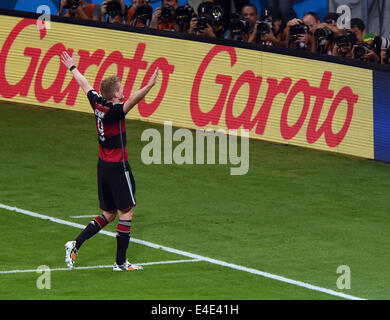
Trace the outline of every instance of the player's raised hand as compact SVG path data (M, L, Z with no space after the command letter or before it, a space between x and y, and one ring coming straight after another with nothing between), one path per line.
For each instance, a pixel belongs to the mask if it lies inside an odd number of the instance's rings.
M158 67L154 72L147 85L130 95L129 99L124 103L123 110L126 115L135 105L136 105L142 100L157 82L158 79L159 69Z
M76 68L75 67L74 71L72 67L72 73L74 78L83 90L86 95L89 91L93 89L91 85L89 84L87 79ZM73 53L71 57L66 51L64 51L61 55L61 62L65 65L67 69L69 69L73 66L76 66L76 59Z
M61 61L67 68L68 69L73 66L76 65L76 60L73 53L72 57L65 51L64 51L61 56Z
M156 68L155 72L154 73L149 81L148 86L152 87L157 83L159 72L159 68Z

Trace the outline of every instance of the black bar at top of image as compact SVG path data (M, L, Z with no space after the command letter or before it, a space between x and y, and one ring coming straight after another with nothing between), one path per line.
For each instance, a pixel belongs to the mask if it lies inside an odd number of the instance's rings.
M378 70L390 73L390 66L377 63L370 63L352 59L346 59L342 57L336 57L328 55L313 53L292 49L271 47L267 46L260 46L256 44L241 42L240 41L191 35L184 33L178 33L169 31L165 31L148 28L134 27L123 24L113 24L105 22L79 19L74 19L52 15L50 21L70 24L116 30L149 35L159 36L183 40L222 45L233 47L278 54L326 62L361 68L372 70ZM19 11L0 8L0 15L4 15L24 18L37 19L41 14L30 12Z

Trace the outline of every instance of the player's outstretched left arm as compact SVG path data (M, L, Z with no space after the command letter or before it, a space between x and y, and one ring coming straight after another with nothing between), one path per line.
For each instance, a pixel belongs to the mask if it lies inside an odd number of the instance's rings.
M135 105L136 105L142 100L153 87L157 82L158 78L159 70L159 68L157 68L146 86L135 92L134 92L124 104L123 110L126 115Z
M86 95L89 91L94 89L90 85L87 80L78 70L76 66L76 60L73 54L71 58L68 53L64 51L61 56L61 61L68 69L72 69L71 71L73 75L73 76L77 82L83 90Z

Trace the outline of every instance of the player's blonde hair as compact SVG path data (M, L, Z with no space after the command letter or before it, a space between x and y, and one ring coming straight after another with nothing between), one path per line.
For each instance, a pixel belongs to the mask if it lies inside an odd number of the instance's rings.
M119 87L120 82L120 78L119 77L114 75L104 79L101 83L100 88L100 92L103 98L107 100L109 100L113 99L115 91L117 91Z

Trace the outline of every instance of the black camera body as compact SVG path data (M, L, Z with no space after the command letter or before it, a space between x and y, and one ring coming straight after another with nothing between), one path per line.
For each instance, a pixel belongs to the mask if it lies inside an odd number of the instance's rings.
M320 54L324 54L327 53L326 50L326 46L327 42L332 40L333 38L333 33L330 29L326 28L319 28L314 32L314 36L316 44L317 49Z
M261 37L267 35L271 33L273 28L273 22L267 19L266 20L260 21L259 22L257 25L256 42L257 43L261 43L262 41ZM263 44L265 44L264 42Z
M175 18L179 26L186 24L184 23L189 23L194 15L194 10L190 5L186 4L187 5L177 7L175 11Z
M161 19L165 21L167 21L172 20L175 16L175 8L171 6L167 5L166 5L161 8Z
M292 40L295 42L299 42L299 38L303 35L304 35L308 34L309 30L309 28L306 24L302 23L299 23L290 27L290 33L289 35L291 40Z
M390 48L386 48L385 51L385 57L388 59L390 59Z
M260 20L258 25L257 26L257 32L258 36L264 36L271 33L272 29L273 29L273 25L271 17L272 17L272 10L269 9L265 9L262 14L261 20Z
M319 28L314 32L314 36L315 38L318 42L322 42L327 41L332 39L333 35L333 33L330 29L326 28Z
M134 15L135 17L135 19L140 20L144 25L148 25L152 18L153 12L153 10L151 6L147 5L142 5L144 6L137 7L137 8Z
M120 3L116 1L111 1L106 4L106 11L109 16L113 18L118 16L122 14L122 9Z
M230 30L233 35L239 35L243 33L249 34L250 28L249 20L245 18L243 16L236 13L234 13L231 15L230 22Z
M64 9L74 9L78 8L81 2L80 0L68 0L66 6L65 4Z
M268 20L263 20L265 21L260 21L257 27L257 34L259 35L263 35L263 36L271 33L273 26L272 21Z
M368 54L369 50L371 50L373 49L372 46L366 43L361 43L355 47L353 51L354 53L354 58L359 60L363 60L365 55Z
M195 28L199 31L203 30L209 27L208 26L208 25L212 26L212 21L209 17L205 16L200 16L202 17L198 17L197 28Z
M198 8L198 23L197 30L201 30L206 29L208 24L213 28L214 32L220 31L224 28L225 18L224 13L222 7L213 3L209 1L207 1L200 4Z
M348 47L350 45L354 46L357 42L357 39L355 33L351 32L347 32L347 33L339 35L335 40L336 45L340 48Z
M390 40L382 37L376 36L374 39L368 42L362 42L364 43L358 45L354 50L355 59L364 59L364 56L370 52L368 51L373 51L377 53L379 55L382 48L389 48L390 44Z

